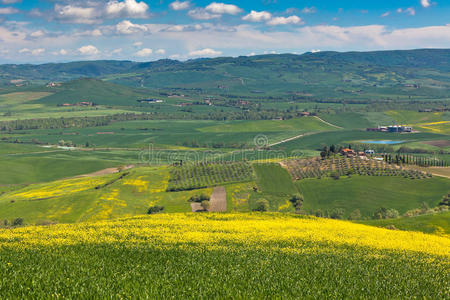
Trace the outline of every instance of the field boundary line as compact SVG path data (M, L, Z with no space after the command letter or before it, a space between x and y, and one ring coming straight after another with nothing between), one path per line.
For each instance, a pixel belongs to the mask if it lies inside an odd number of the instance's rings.
M267 147L271 147L288 142L294 140L301 138L305 136L313 135L321 132L308 132L310 133L305 133L292 137L285 139L281 141L277 142L267 145Z
M339 129L344 129L344 128L333 124L326 121L317 116L314 116L315 118L328 125Z

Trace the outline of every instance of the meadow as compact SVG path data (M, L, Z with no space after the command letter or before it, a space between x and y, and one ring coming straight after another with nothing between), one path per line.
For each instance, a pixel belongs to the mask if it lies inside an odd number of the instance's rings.
M396 219L367 220L357 222L364 224L374 226L382 227L393 226L399 230L416 231L431 234L445 235L450 236L450 212L446 212L431 214L422 215L410 217L404 217Z
M363 217L371 218L375 211L381 207L397 209L401 215L411 209L419 208L424 202L430 207L437 206L441 199L450 189L450 180L435 176L432 178L417 180L412 180L408 178L399 177L377 176L355 176L349 177L342 177L337 180L329 178L317 179L307 179L296 181L296 185L303 194L305 199L303 205L303 207L307 212L311 210L315 211L319 209L323 211L338 208L344 209L346 218L354 209L359 209Z
M341 221L277 214L259 214L164 214L102 222L20 228L12 230L0 230L0 272L3 278L0 282L0 294L6 298L128 298L269 298L275 296L282 298L327 298L331 299L354 298L423 298L444 299L449 297L448 280L450 238L411 232L395 231Z

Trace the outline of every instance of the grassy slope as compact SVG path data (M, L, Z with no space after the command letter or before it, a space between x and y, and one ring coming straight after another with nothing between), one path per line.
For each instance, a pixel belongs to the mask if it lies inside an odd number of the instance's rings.
M187 201L191 195L201 193L211 194L212 189L207 189L184 192L166 192L169 175L167 167L147 167L131 169L126 177L100 189L95 188L118 178L121 174L116 174L87 178L70 179L31 185L0 195L0 219L13 219L19 217L24 218L26 222L33 223L44 220L49 220L61 222L76 222L80 221L109 219L146 213L149 206L158 205L164 206L166 212L190 212L190 205Z
M399 124L410 124L423 123L436 122L443 121L444 114L441 112L437 112L423 113L415 111L394 111L392 110L385 113L390 116Z
M406 218L404 217L396 219L372 220L362 221L359 223L376 226L383 227L393 225L397 228L403 230L414 231L418 231L426 233L445 234L450 235L450 212L443 212L445 213L432 214Z
M291 177L288 172L277 163L266 163L264 164L253 164L256 174L256 182L259 189L259 194L252 194L254 201L260 198L263 198L269 201L270 206L270 210L292 210L292 207L290 206L288 201L292 195L299 192L293 183Z
M385 133L387 132L368 132L361 130L340 130L342 131L330 132L322 132L291 141L278 145L273 148L287 151L288 152L299 149L321 149L324 145L337 144L343 145L357 141L372 140L397 140L411 142L429 140L434 140L447 139L448 136L440 134L425 133L407 134Z
M380 177L354 176L351 178L342 178L338 180L330 179L307 179L296 182L296 185L303 194L305 198L303 208L307 211L311 209L315 210L319 209L323 210L337 208L344 208L348 216L354 209L359 209L364 217L370 216L380 207L392 208L396 209L402 214L408 210L420 207L423 202L427 202L430 207L434 207L442 197L450 188L450 180L436 177L428 179L418 180L414 180L397 177Z
M206 127L201 128L200 131L205 132L254 132L261 133L259 132L286 131L317 131L334 130L335 128L324 123L320 121L315 118L309 117L302 117L302 118L286 120L282 121L280 120L248 121L237 122L233 122L229 124L225 124L217 125Z
M47 90L52 92L55 94L39 99L37 103L52 104L74 103L84 101L94 102L98 104L109 105L124 105L133 106L137 105L137 100L148 96L148 91L134 89L124 86L118 85L95 79L80 79L64 83L61 87L47 88Z
M289 137L295 136L301 133L334 129L318 120L311 118L301 118L287 121L240 121L226 122L179 120L159 120L118 122L107 126L87 128L82 128L38 130L8 134L3 135L12 140L17 138L23 141L30 141L34 139L53 144L57 144L59 140L69 140L79 145L83 145L87 142L98 147L147 147L151 143L156 146L168 148L181 145L186 141L190 146L192 142L211 147L215 143L222 143L226 145L239 144L244 144L254 147L254 138L261 133L266 136L269 143L276 142ZM114 132L108 135L96 134L99 132Z
M370 127L374 126L374 123L369 121L365 115L360 113L356 113L351 112L351 113L328 114L320 114L320 118L332 124L348 129L358 129Z
M221 298L271 298L275 295L281 298L325 298L330 299L355 298L424 298L447 299L448 273L448 250L450 243L448 238L408 232L394 231L340 221L304 218L275 214L174 214L143 217L106 222L26 228L13 230L0 230L0 273L5 279L0 286L0 294L6 298L45 298L52 294L67 298Z

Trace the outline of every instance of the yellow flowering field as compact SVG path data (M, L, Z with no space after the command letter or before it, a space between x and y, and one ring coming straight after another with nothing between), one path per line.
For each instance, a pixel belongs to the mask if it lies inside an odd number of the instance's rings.
M50 295L55 297L112 298L268 298L422 298L444 299L449 296L450 256L450 239L447 237L383 229L342 221L273 213L263 214L189 214L161 214L108 221L0 230L0 274L9 279L0 281L0 293L8 297L46 298Z

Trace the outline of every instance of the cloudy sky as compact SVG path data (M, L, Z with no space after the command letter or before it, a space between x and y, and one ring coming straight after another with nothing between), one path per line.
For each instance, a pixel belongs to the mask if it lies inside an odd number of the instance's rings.
M271 53L299 53L330 50L340 51L427 48L450 48L450 0L440 0L268 0L212 2L200 0L182 1L146 0L0 0L0 63L35 63L101 59L119 59L141 61L148 61L166 58L183 60L201 57L232 56Z

